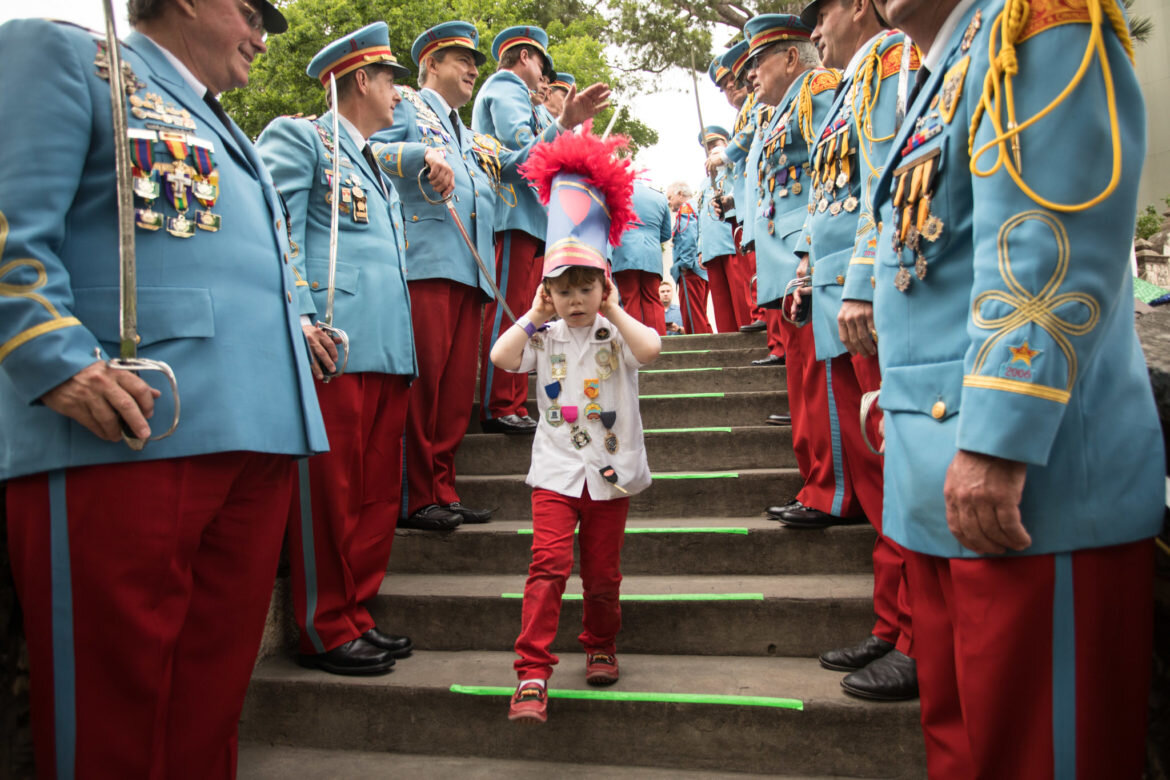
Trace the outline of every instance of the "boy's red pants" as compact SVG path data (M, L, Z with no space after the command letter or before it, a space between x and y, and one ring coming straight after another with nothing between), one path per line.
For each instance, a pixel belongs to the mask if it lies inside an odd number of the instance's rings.
M584 609L583 630L578 638L587 653L616 653L615 638L622 624L619 597L621 580L620 557L629 502L628 498L598 501L591 498L586 485L580 497L573 497L536 487L532 495L533 530L532 559L524 591L521 630L514 647L520 658L513 664L519 679L548 678L559 659L549 649L557 633L562 598L573 563L574 530L581 524L578 536L581 555L580 572L584 588Z

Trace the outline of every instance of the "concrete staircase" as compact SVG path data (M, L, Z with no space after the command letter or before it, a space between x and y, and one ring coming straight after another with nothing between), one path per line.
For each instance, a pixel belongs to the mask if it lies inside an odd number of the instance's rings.
M585 690L582 653L575 639L581 622L580 581L570 580L555 649L562 657L551 683L550 722L528 727L506 721L507 695L516 682L511 665L531 542L530 491L523 481L529 464L530 438L481 434L475 427L458 454L459 491L468 505L498 507L495 521L444 535L400 530L385 583L371 608L381 628L413 637L417 651L383 678L344 678L299 668L284 651L257 665L242 718L240 778L396 777L453 778L714 777L737 773L776 777L922 777L925 773L917 703L873 704L847 697L839 687L840 674L821 669L815 656L826 648L857 642L872 628L871 530L866 526L838 527L822 532L793 531L762 518L765 505L786 502L800 486L788 429L762 425L766 414L787 411L782 369L750 367L750 360L767 355L763 333L667 338L661 358L640 376L641 406L654 485L632 500L623 559L623 629L617 641L623 679L608 692L650 694L621 701L554 697Z

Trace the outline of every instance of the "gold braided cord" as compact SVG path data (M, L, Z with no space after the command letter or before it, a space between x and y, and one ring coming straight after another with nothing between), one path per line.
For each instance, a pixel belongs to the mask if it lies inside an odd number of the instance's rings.
M1091 33L1080 66L1067 86L1041 111L1023 123L1017 123L1012 79L1020 72L1016 46L1031 14L1031 4L1026 0L1007 0L1003 11L996 17L989 34L989 66L980 99L973 113L968 140L971 174L986 179L1004 168L1019 188L1037 205L1057 212L1074 213L1093 208L1108 198L1121 182L1122 152L1115 87L1104 41L1103 20L1107 17L1132 62L1133 47L1123 15L1114 0L1086 0L1090 18ZM1113 159L1111 180L1103 191L1093 198L1079 204L1060 204L1042 197L1026 184L1020 171L1019 147L1021 134L1053 111L1068 98L1086 76L1095 56L1099 59L1106 93ZM985 114L996 136L976 151L974 147L976 134ZM990 169L980 170L978 160L993 147L997 150L996 162ZM1006 108L1006 130L1003 112Z
M738 134L744 127L750 119L756 100L755 93L751 92L746 96L745 100L738 113L733 128L733 133Z
M804 80L796 98L797 112L797 124L803 138L811 150L815 135L813 103L811 84L816 74L816 70L810 70Z
M872 172L878 170L873 164L866 146L892 140L895 133L879 138L874 136L872 130L872 115L878 101L883 80L880 71L882 58L877 51L885 41L884 37L875 43L860 67L854 82L860 84L860 89L856 89L853 94L853 109L858 129L859 147L866 166ZM903 39L903 45L907 45L908 39Z

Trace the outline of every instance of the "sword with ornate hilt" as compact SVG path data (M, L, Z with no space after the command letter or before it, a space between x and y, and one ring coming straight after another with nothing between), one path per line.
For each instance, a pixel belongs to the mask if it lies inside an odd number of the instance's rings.
M700 128L699 138L706 153L706 147L705 137L706 126L703 119L699 94L697 74L695 63L693 47L690 51L691 70L693 89ZM721 200L723 196L723 181L711 173L712 186L715 191L715 198ZM722 201L720 205L722 208Z
M802 301L799 309L793 311L793 316L789 318L787 306L781 306L781 313L784 319L790 323L799 326L804 325L808 318L808 309L809 303L807 299ZM788 282L785 289L783 297L787 297L798 289L802 290L811 289L812 283L812 275L798 276Z
M180 401L176 378L170 366L164 362L137 357L137 346L140 339L137 329L137 295L135 241L135 219L131 179L122 59L116 32L111 0L103 0L106 28L106 41L114 138L120 269L120 356L105 363L109 369L135 372L152 371L162 373L168 380L174 401L174 415L170 426L164 433L144 439L134 437L125 422L121 422L122 438L132 450L141 451L147 443L168 437L176 430L180 417ZM101 360L101 350L98 346L94 355Z
M428 177L430 172L430 166L426 164L420 172L418 178L418 186L424 200L433 205L444 204L485 279L500 305L513 323L518 319L508 305L502 293L494 280L494 276L478 252L476 247L457 212L454 203L454 191L437 199L431 198L427 193L423 183L424 178Z
M335 74L330 73L330 97L332 110L333 158L333 168L331 180L331 217L327 293L325 318L314 325L333 339L341 353L333 371L325 372L322 365L323 382L327 383L332 379L344 373L347 365L350 345L347 333L333 325L335 286L339 231L340 160L339 113Z

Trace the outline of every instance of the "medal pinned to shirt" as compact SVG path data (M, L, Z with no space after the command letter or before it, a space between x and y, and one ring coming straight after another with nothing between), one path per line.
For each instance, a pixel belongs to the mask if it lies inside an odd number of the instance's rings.
M616 411L602 411L599 417L601 424L606 428L606 435L604 439L604 444L606 451L610 454L616 454L619 448L619 444L618 439L612 429L616 421Z
M557 380L563 380L567 378L567 370L566 355L562 353L560 354L549 354L550 366L550 375Z
M564 421L564 417L561 406L556 402L561 392L562 387L559 381L546 385L544 389L551 402L550 406L546 409L545 416L546 421L551 425L558 428ZM573 407L575 420L576 407Z
M600 468L599 471L607 483L611 484L616 489L623 493L628 494L628 491L618 484L618 476L615 469L611 465L607 465Z
M583 392L586 397L592 400L596 399L600 394L600 379L585 379Z
M613 353L606 347L600 347L595 354L595 361L598 367L599 376L601 380L608 380L613 374L614 369L613 362Z

